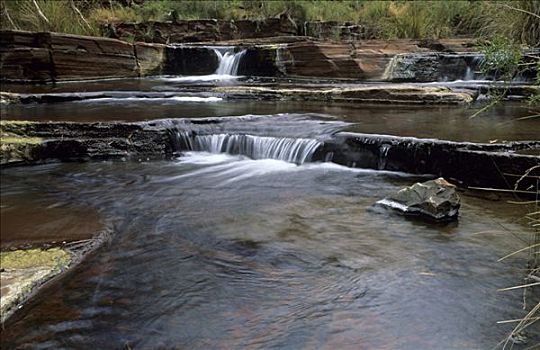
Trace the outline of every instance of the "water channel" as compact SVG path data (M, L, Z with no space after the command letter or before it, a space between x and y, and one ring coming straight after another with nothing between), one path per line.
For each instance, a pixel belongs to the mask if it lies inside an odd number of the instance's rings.
M44 349L200 348L335 349L491 349L507 336L511 327L496 322L521 316L520 291L498 292L499 288L519 284L519 272L525 264L521 258L497 263L498 258L520 247L514 236L525 229L518 221L525 209L500 200L464 195L459 222L443 225L410 220L373 207L374 202L416 181L431 178L403 173L352 168L309 160L320 139L338 130L480 142L538 139L538 121L516 119L529 113L522 103L505 103L489 111L484 117L468 118L478 107L383 106L308 102L228 101L188 92L183 99L160 98L140 99L118 98L47 104L14 105L1 108L6 119L92 121L214 117L255 118L243 135L231 137L219 131L179 150L175 159L168 161L110 161L79 163L52 163L19 169L2 168L2 217L18 212L39 213L41 223L51 231L66 228L66 223L49 213L61 210L72 215L68 225L91 226L97 217L113 230L112 240L56 283L50 285L11 319L2 332L1 348ZM189 91L189 82L152 79L66 84L51 88L36 88L34 92L127 91ZM19 217L1 230L14 229L33 217Z

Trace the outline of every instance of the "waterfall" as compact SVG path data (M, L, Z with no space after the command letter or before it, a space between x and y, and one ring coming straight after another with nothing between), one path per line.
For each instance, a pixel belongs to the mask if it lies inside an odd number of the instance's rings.
M281 160L293 163L300 164L310 161L312 156L322 143L318 140L306 138L268 137L238 134L226 134L196 135L190 132L182 131L176 131L173 136L173 140L174 146L177 151L187 150L192 151L204 151L214 153L224 153L245 155L253 159L272 159Z
M242 58L246 52L246 49L234 54L234 48L215 48L213 49L217 56L219 60L219 65L214 74L221 76L236 76L238 71L239 64Z
M481 72L481 68L483 63L485 59L484 55L475 55L471 57L465 57L465 61L467 65L466 71L463 80L468 81L470 80L485 79L485 76Z

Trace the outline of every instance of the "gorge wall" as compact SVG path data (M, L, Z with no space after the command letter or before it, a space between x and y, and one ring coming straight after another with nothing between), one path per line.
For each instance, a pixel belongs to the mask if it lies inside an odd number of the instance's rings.
M457 79L464 74L471 54L463 54L473 50L474 44L471 40L444 40L427 42L414 40L392 40L388 41L370 40L351 42L326 42L297 37L282 37L213 43L209 45L236 46L247 50L240 64L238 74L260 76L322 77L344 79L383 81L435 81L445 76ZM0 68L2 72L1 80L11 82L50 82L107 78L124 78L163 74L199 75L214 73L219 63L215 51L205 44L173 45L155 44L139 42L131 43L115 39L54 33L15 31L0 31ZM404 78L402 66L414 74ZM413 58L396 61L395 57L400 55Z

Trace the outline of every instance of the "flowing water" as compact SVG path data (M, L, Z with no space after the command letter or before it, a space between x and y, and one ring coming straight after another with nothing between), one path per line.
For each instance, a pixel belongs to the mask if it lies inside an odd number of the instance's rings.
M114 230L113 240L58 283L47 288L2 330L2 348L108 349L125 348L282 348L489 349L505 336L510 326L496 325L496 321L519 316L520 292L499 293L495 290L516 283L516 271L524 261L495 262L515 246L514 240L499 225L518 232L521 228L513 223L516 212L503 202L490 202L465 195L459 223L441 226L412 221L372 209L373 202L419 179L405 174L346 168L329 163L305 163L301 165L274 159L251 159L241 155L189 151L170 162L99 162L76 164L53 164L26 168L24 174L16 169L2 169L3 211L28 206L66 208L83 205L99 212ZM14 200L30 192L39 194L31 203Z
M490 349L507 336L513 324L497 325L497 321L522 317L520 291L496 292L500 288L516 285L525 262L520 258L497 263L497 259L521 247L513 235L524 230L516 221L524 208L464 195L459 222L443 226L410 220L373 207L374 203L407 185L427 178L400 173L348 168L331 163L312 162L312 157L325 138L338 130L474 141L538 139L537 121L529 119L515 120L529 112L522 105L509 103L490 109L489 118L468 118L478 107L379 106L304 102L230 101L190 91L190 86L178 77L109 83L102 82L34 88L42 92L103 91L112 86L124 91L175 92L175 96L122 97L40 105L34 104L2 107L3 119L100 121L192 118L168 123L178 157L172 161L67 163L2 169L2 231L8 217L28 212L27 225L39 222L40 232L78 225L85 228L78 239L86 237L96 220L113 229L112 240L59 281L48 286L6 324L0 340L3 349L177 349L251 348L280 349ZM243 53L223 54L216 76L231 74ZM233 116L221 125L197 118ZM205 79L190 84L206 85ZM540 340L534 333L531 342ZM59 216L66 218L61 226Z

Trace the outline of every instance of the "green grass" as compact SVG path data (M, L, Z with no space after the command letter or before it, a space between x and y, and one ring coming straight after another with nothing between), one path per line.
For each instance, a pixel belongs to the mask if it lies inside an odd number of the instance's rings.
M32 0L0 0L1 6L1 28L20 29L38 31L53 31L77 34L100 35L100 24L116 22L159 21L176 19L261 19L287 13L298 23L306 21L332 21L357 23L374 27L381 38L441 38L457 36L474 36L481 37L504 36L516 42L540 46L540 2L535 0L497 1L390 1L340 0L331 1L317 0L284 0L262 1L233 0L227 1L175 0L133 1L131 6L124 6L125 1L111 0L107 3L99 0L35 0L46 20L41 15ZM71 4L81 11L82 17L74 10Z

